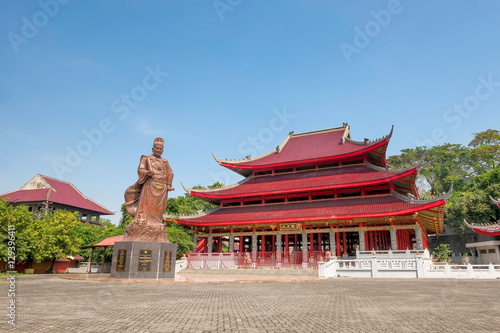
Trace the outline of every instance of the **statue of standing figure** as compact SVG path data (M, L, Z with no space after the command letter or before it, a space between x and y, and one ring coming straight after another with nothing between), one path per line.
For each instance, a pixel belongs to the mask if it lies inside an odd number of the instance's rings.
M163 215L167 206L168 192L174 190L172 183L174 174L167 160L161 157L164 146L164 140L161 138L156 138L152 149L153 155L141 156L138 172L139 177L137 182L129 187L125 192L125 200L127 212L134 217L133 221L126 227L124 237L121 241L137 241L168 242L167 230L163 223Z

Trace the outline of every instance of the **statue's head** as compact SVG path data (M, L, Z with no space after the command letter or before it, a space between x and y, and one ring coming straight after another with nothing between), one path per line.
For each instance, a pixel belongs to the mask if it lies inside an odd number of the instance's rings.
M164 141L163 139L158 137L154 140L154 144L152 149L153 155L157 157L161 157L162 153L163 153Z

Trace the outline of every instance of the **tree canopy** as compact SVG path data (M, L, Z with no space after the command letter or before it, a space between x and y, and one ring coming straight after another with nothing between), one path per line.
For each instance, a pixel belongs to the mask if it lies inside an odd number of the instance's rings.
M413 149L403 149L400 155L390 156L387 163L396 168L407 166L419 161L423 161L417 180L417 184L421 197L440 194L447 191L453 181L454 185L454 191L445 209L445 224L450 225L461 234L467 229L463 220L487 222L500 219L499 209L490 201L489 196L496 198L500 197L500 166L498 162L500 157L500 136L499 131L490 129L483 132L473 133L473 138L468 146L447 143L439 146L427 147L417 147Z

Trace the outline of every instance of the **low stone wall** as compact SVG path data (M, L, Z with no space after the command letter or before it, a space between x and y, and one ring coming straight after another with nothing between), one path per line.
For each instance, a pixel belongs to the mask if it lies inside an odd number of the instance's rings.
M465 278L472 279L476 278L495 279L500 278L500 265L474 265L470 264L466 265L460 265L444 263L433 263L430 257L422 257L418 255L414 259L405 258L381 259L376 256L366 259L341 260L334 258L327 262L318 264L318 274L320 278L347 277L384 278Z

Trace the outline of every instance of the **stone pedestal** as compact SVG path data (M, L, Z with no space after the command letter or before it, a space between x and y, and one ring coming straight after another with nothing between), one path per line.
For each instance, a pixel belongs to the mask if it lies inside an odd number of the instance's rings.
M140 279L152 279L175 278L176 257L177 245L172 243L157 242L123 241L114 243L113 256L110 277L115 278Z

